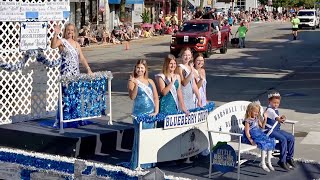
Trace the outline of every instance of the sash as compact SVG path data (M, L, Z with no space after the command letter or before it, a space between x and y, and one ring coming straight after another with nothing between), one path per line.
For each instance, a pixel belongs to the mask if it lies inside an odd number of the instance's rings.
M153 97L153 92L151 88L143 83L141 81L137 80L138 84L138 88L139 86L147 95L152 102L155 107L155 105ZM149 81L148 82L149 84Z
M179 105L177 97L177 93L174 83L172 87L171 85L170 91L173 97L177 107L179 110ZM161 77L164 81L166 85L169 85L170 83L170 81L166 78L164 74L159 74L155 75Z
M188 76L190 74L190 70L184 65L183 64L179 64L180 67L186 72L186 76Z
M63 41L62 42L64 46L64 48L67 48L69 50L72 57L72 59L77 59L78 54L77 49L72 46L66 39L63 38L59 40Z
M272 126L268 124L265 125L270 128L272 128L268 131L267 136L268 136L272 133L275 127L277 126L278 122L279 121L276 121L273 126Z
M198 79L200 79L200 77L199 73L197 69L195 69L196 74L198 75Z
M266 123L266 125L269 129L270 127L270 129L267 134L268 137L273 131L278 124L278 121L276 121L273 125L272 127L271 125ZM266 110L268 110L269 107L268 106ZM268 117L267 116L267 118L268 118Z

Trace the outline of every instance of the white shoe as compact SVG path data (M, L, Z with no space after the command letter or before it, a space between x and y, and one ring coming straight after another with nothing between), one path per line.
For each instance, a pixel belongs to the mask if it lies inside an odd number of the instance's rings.
M268 167L271 171L275 171L275 170L270 162L269 164L268 162Z
M262 164L262 169L267 172L270 172L269 168L264 164L263 166Z

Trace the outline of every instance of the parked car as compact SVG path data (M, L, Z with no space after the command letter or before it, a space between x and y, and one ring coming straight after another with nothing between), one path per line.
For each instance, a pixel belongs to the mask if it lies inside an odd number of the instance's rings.
M223 54L227 52L227 46L229 39L229 29L220 29L218 20L206 19L200 19L198 20L194 20L186 21L181 28L176 34L172 35L170 46L170 53L176 56L180 53L181 49L188 47L193 50L191 51L204 53L204 57L209 57L214 50L219 50Z
M319 21L319 17L317 11L313 9L302 9L304 10L299 10L297 16L298 17L300 21L299 28L300 30L303 27L310 27L314 30L315 28L319 28L320 24Z

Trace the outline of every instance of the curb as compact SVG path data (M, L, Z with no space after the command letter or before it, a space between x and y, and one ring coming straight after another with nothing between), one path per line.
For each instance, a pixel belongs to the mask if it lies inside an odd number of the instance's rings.
M86 50L94 48L107 47L109 47L122 45L124 44L115 44L111 43L103 44L95 43L89 46L83 47L81 47L82 50ZM168 34L164 34L166 35L161 36L163 35L154 36L150 38L142 38L130 40L130 42L141 42L151 40L159 39L163 37L172 36Z

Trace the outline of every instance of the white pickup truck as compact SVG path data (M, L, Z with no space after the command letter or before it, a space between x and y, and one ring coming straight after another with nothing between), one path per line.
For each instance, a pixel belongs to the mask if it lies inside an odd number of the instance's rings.
M310 27L314 30L315 28L319 28L319 16L316 10L312 9L302 9L304 10L299 10L297 16L298 17L300 21L299 28L300 30L303 27Z

